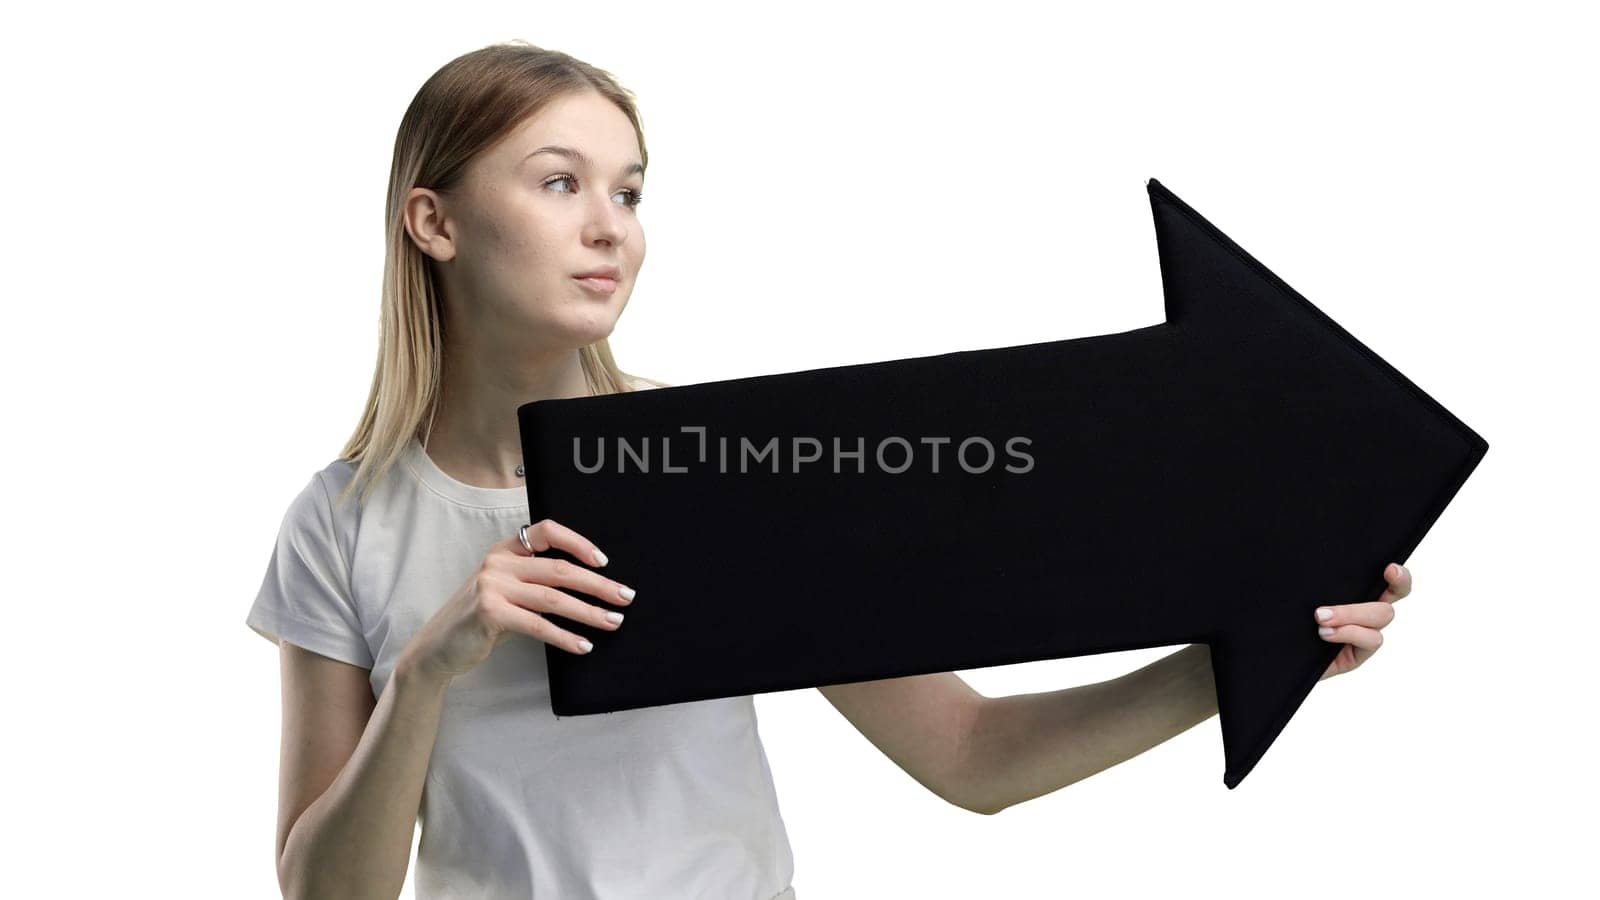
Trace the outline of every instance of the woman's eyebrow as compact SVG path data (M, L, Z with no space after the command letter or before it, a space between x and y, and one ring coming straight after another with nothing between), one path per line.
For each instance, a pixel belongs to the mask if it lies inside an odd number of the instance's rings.
M592 162L587 156L577 149L558 145L552 145L539 148L524 157L524 161L541 153L552 153L569 158L584 166L592 166ZM644 166L637 161L624 168L622 173L623 177L636 173L644 174Z

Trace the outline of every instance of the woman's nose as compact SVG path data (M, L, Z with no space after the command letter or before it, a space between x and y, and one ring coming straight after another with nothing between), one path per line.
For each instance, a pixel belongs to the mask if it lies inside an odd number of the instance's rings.
M585 237L589 240L604 240L616 245L625 240L628 234L628 224L625 220L625 211L608 197L592 202L588 208L585 226L586 233Z

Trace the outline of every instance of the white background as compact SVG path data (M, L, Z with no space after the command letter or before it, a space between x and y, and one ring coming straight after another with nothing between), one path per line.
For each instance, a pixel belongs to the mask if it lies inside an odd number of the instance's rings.
M1375 4L1322 7L1116 4L1114 12L992 2L947 8L860 4L705 7L605 3L461 5L78 5L10 14L4 31L6 316L7 636L4 653L9 896L277 897L272 858L279 722L277 652L243 624L287 502L354 429L376 352L384 187L398 118L425 77L457 54L517 36L608 68L639 95L652 160L643 207L649 259L612 343L623 369L676 384L1116 332L1163 320L1146 178L1157 178L1486 438L1490 453L1409 560L1417 583L1371 663L1318 686L1241 788L1227 791L1216 718L1106 773L989 818L944 805L879 754L813 689L757 697L803 898L1162 896L1218 887L1233 896L1399 896L1417 889L1565 895L1596 880L1581 856L1595 844L1593 581L1596 169L1594 32L1568 7ZM1047 690L1118 676L1171 651L1150 650L960 673L988 696Z

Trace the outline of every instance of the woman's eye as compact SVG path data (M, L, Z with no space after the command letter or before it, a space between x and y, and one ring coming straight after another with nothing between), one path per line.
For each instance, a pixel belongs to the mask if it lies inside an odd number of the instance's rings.
M642 200L642 192L632 189L623 189L618 192L628 195L624 204L630 208L636 208ZM544 183L546 187L562 182L573 184L577 183L575 177L565 174L556 176Z

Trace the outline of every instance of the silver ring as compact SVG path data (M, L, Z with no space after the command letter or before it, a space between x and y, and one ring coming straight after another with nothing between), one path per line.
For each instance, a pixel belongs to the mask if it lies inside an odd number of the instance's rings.
M531 524L530 522L519 527L518 532L518 536L523 546L531 557L535 552L527 535L527 530Z

